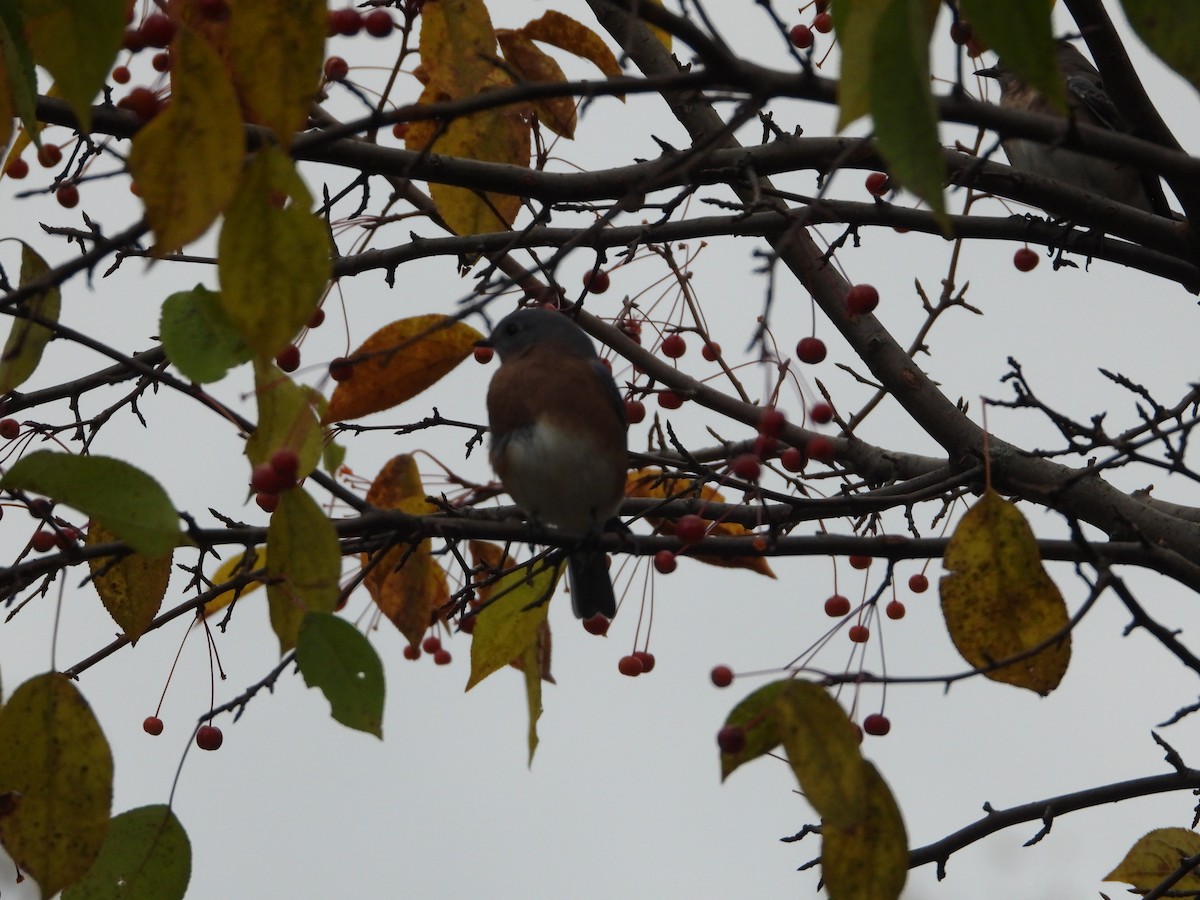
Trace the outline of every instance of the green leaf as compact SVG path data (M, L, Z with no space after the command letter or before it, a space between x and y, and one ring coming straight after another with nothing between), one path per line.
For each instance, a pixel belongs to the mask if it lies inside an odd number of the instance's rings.
M97 520L140 553L154 558L166 554L179 544L181 537L177 513L168 496L154 479L139 469L121 460L97 456L80 456L50 451L38 451L20 458L0 481L1 487L32 491L61 501Z
M741 728L746 736L744 749L734 754L721 753L721 776L723 780L743 764L768 753L780 744L783 738L781 723L775 711L775 703L787 685L787 681L776 681L761 687L745 698L732 710L725 721L725 726Z
M26 381L33 373L40 362L45 347L54 334L50 328L25 318L14 318L12 327L0 358L0 394L7 393ZM57 286L52 286L32 296L23 306L24 310L46 321L58 322L61 308L61 292ZM21 285L26 286L50 272L50 267L31 247L22 241Z
M154 558L138 553L133 553L115 562L111 559L102 557L90 558L88 562L92 575L92 582L108 612L130 640L135 641L145 632L159 610L167 589L172 569L172 552ZM90 546L116 541L117 537L97 521L88 529L86 543Z
M121 46L125 23L126 0L20 0L25 16L24 22L25 36L35 62L45 68L55 80L57 90L73 109L85 134L91 128L91 102L100 90Z
M540 633L547 619L549 600L553 593L559 576L559 568L542 563L531 570L524 566L518 567L481 592L483 599L497 598L478 613L471 646L471 672L466 689L470 689L492 673L523 657L531 648L537 650ZM482 542L473 542L471 546L478 564ZM501 566L511 566L513 562L501 554ZM533 670L540 675L539 667L534 663Z
M382 737L382 720L385 690L383 666L372 644L351 624L329 613L310 612L303 618L296 647L297 663L307 685L320 688L330 703L332 718L346 726Z
M165 256L202 235L229 204L237 187L245 153L242 121L237 99L220 56L204 39L183 26L171 46L172 97L169 106L134 136L128 164L146 209L146 215L155 235L154 255Z
M161 314L159 333L165 352L172 363L186 377L198 383L209 383L221 380L229 369L249 360L252 355L240 333L229 320L220 304L218 294L199 285L191 290L173 294L164 301Z
M1200 90L1200 45L1195 38L1200 32L1200 5L1193 3L1181 3L1176 0L1122 0L1124 11L1130 23L1147 46L1174 70L1190 82L1194 88Z
M113 766L110 748L87 702L67 677L56 672L34 677L20 685L0 712L0 796L10 795L11 811L0 817L0 842L17 864L37 881L44 897L50 897L79 879L93 864L108 832L112 792Z
M338 599L341 558L337 535L330 521L314 500L300 488L294 488L283 493L269 525L267 542L268 596L271 624L279 639L282 654L296 645L302 621L307 612L332 612Z
M62 900L183 900L191 873L191 846L187 835L171 808L164 805L151 805L127 811L113 818L98 858L83 878L64 892Z
M324 446L321 465L324 470L331 474L336 474L338 470L344 461L347 452L344 446L334 441L330 440Z
M238 91L253 120L273 130L280 143L286 146L296 131L304 126L311 104L316 100L321 81L327 10L326 0L236 0L233 5L228 34L229 54Z
M8 89L11 93L13 107L27 132L36 139L40 126L36 117L37 86L36 71L29 49L24 42L21 10L16 4L0 3L0 60L3 64ZM7 146L8 138L2 143Z
M872 763L862 761L865 809L860 819L852 824L841 826L826 822L822 822L822 876L829 900L895 900L900 897L906 880L908 865L907 834L900 811L890 790Z
M1044 696L1056 688L1067 670L1071 651L1068 612L1061 594L1043 567L1033 531L1020 511L990 488L959 521L945 551L943 564L949 573L940 582L941 605L949 634L962 657L992 680L1024 687ZM1029 652L1058 636L1062 637L1031 656ZM997 668L989 668L1010 658L1014 663Z
M298 478L303 478L316 467L323 449L323 434L318 421L317 408L324 399L312 388L297 384L273 363L255 360L256 395L258 406L258 422L253 433L247 442L246 454L253 465L268 461L276 449L287 448L295 450L299 458Z
M329 235L325 223L310 212L312 198L289 157L276 146L262 148L245 173L234 199L229 205L219 239L218 258L221 306L258 357L271 359L290 342L316 309L331 272Z

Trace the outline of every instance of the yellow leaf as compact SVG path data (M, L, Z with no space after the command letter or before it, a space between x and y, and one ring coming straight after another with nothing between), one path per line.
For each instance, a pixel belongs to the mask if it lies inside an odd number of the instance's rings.
M218 247L218 269L221 285L219 303L257 356L269 359L286 347L315 310L331 272L329 233L324 222L310 212L312 198L290 159L278 147L264 147L247 169L225 216Z
M145 206L147 218L155 233L154 253L161 258L202 235L234 197L245 151L239 105L221 60L209 45L187 28L181 28L172 44L172 100L165 110L134 136L128 164Z
M495 598L476 615L476 625L472 634L471 673L467 686L468 690L494 672L517 660L528 677L544 678L542 660L548 659L549 633L547 622L548 602L556 587L560 568L544 563L535 564L532 568L517 565L493 545L473 540L470 544L474 566L484 565L497 572L508 571L493 583L479 588L480 597L485 601ZM531 704L531 722L534 717Z
M296 384L272 362L255 360L255 379L258 410L258 422L246 445L246 454L252 465L266 462L276 450L283 448L295 450L299 458L298 479L303 479L316 467L323 450L323 436L316 411L323 402L321 395L309 387Z
M971 665L981 669L1021 655L1019 660L984 673L988 678L1047 694L1060 684L1070 658L1069 618L1063 598L1043 567L1032 530L1018 509L990 488L963 517L948 544L943 563L949 574L942 578L940 586L942 608L949 633L957 649ZM1059 639L1030 657L1027 652L1061 635Z
M450 600L446 573L432 556L432 541L424 540L415 545L401 543L389 548L364 576L364 584L377 606L414 646L432 623L437 611ZM427 500L414 459L410 454L402 454L390 459L374 480L365 498L371 505L383 509L398 509L412 515L426 515L435 509ZM362 560L364 567L372 561L364 553Z
M1178 869L1183 859L1200 854L1200 835L1189 829L1178 827L1165 827L1153 830L1142 837L1133 845L1119 865L1102 880L1132 884L1134 893L1146 893ZM1193 895L1200 891L1200 876L1193 872L1185 876L1173 885L1169 896Z
M440 380L466 358L482 335L470 326L440 314L427 314L395 321L378 330L352 353L353 376L337 384L323 418L324 423L353 419L391 408L415 396Z
M556 61L541 50L520 31L500 30L496 34L505 59L524 81L532 83L565 83L566 77ZM574 98L567 96L534 101L533 106L540 121L554 133L569 139L573 137L577 122L577 114Z
M266 547L248 548L240 555L226 560L211 577L211 582L216 586L226 583L236 574L258 570L266 567ZM255 580L238 590L231 588L222 592L205 604L203 614L206 618L230 605L234 600L245 596L261 587L264 582Z
M432 87L452 100L474 95L484 85L495 68L496 38L484 0L437 0L422 7L420 38L421 63Z
M27 380L34 372L53 333L49 328L25 318L15 318L0 358L0 394L7 393ZM25 301L24 308L30 313L50 322L58 322L61 305L61 294L58 286L51 286ZM21 280L22 287L32 283L50 271L49 265L28 245L21 241L22 247Z
M19 867L37 880L44 897L51 897L83 876L99 853L108 829L112 794L113 766L111 750L87 702L68 678L55 672L34 677L19 686L0 711L0 796L7 796L13 808L0 818L0 842Z
M692 480L668 477L659 469L647 468L628 473L626 485L626 497L661 499L698 499L705 502L724 503L725 499L722 494L709 485ZM761 556L721 557L689 552L688 557L707 564L719 567L747 569L771 578L776 578L766 558ZM716 537L736 537L750 535L754 533L737 523L707 520L709 535ZM675 534L675 521L647 515L647 520L660 534L671 535Z
M327 13L326 0L237 0L232 5L228 41L233 77L244 105L253 120L272 129L282 145L287 146L294 134L304 126L310 106L315 99L320 86Z
M526 692L529 721L527 740L529 753L528 760L530 766L538 744L537 723L542 712L542 681L544 676L539 672L538 657L538 648L531 646L526 649L519 666L523 673L526 686ZM548 637L548 623L544 623Z
M859 821L845 827L822 821L822 877L829 900L895 900L900 897L906 880L908 865L908 851L906 830L898 807L890 790L874 766L863 760L865 812Z
M657 26L646 22L647 26L657 39L665 48L668 52L672 50L672 35L665 30ZM647 0L647 2L657 6L663 6L662 0Z
M149 557L139 553L132 553L115 562L109 558L93 558L88 561L92 576L92 583L109 613L130 640L135 641L143 634L158 612L170 580L173 551L159 557ZM88 529L85 543L89 546L118 541L118 537L98 522L93 522Z
M619 78L623 73L616 57L600 37L591 29L561 12L549 10L539 18L530 22L521 30L529 39L550 44L591 62L609 78Z
M338 599L341 559L339 543L332 524L314 500L300 488L293 488L280 495L278 507L272 515L267 538L268 599L271 624L279 639L282 653L294 648L306 612L332 612Z

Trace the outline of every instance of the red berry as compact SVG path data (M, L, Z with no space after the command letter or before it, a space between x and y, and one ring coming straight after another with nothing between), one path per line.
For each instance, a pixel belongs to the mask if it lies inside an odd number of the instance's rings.
M0 436L8 440L12 440L19 436L20 432L20 425L16 419L10 418L6 418L0 421Z
M871 194L875 196L881 196L886 193L890 188L888 176L884 173L880 172L872 172L866 177L865 184L866 190Z
M320 327L326 319L326 313L323 307L319 307L314 310L306 324L306 328L313 329Z
M147 46L144 34L138 29L128 29L123 33L122 42L122 48L132 53L136 53L142 50Z
M951 24L950 29L950 36L954 44L961 46L965 44L971 39L973 32L971 24L967 20L959 19Z
M870 313L878 306L879 296L877 289L868 284L859 284L851 287L846 296L846 302L849 312L854 315L862 315Z
M112 80L118 84L127 84L131 79L131 74L129 69L125 65L121 65L114 68L111 74Z
M56 190L56 198L59 204L65 208L70 209L78 205L79 199L79 189L73 184L64 184Z
M223 742L223 735L221 731L218 727L210 725L203 725L197 730L196 737L197 746L206 751L215 751L220 748Z
M329 368L330 377L335 381L340 382L348 380L353 376L354 368L354 364L344 357L338 357L331 361Z
M813 422L817 424L827 424L833 419L834 411L832 407L826 403L815 403L810 410L810 417Z
M583 278L583 285L588 292L595 294L600 294L606 292L609 288L611 284L609 273L603 270L594 270L584 273Z
M631 399L625 401L625 405L626 417L629 424L637 424L643 421L646 416L646 409L644 404L641 400Z
M893 600L888 603L885 609L886 614L889 619L896 620L902 619L906 613L906 607L900 600Z
M46 168L52 168L62 161L62 151L57 145L51 144L45 144L38 152L37 157L40 164Z
M294 344L290 344L281 351L275 358L276 365L285 372L292 372L299 368L301 357L301 353L299 347Z
M629 677L636 677L643 672L643 663L636 655L627 655L620 658L618 668L620 673Z
M281 477L293 482L297 479L300 462L297 452L291 448L281 448L273 452L269 460L270 464Z
M584 629L589 633L598 636L602 636L606 635L611 623L609 619L600 613L598 613L582 621Z
M438 650L433 654L433 658L435 665L442 666L448 665L453 660L450 652L444 648Z
M670 390L662 390L657 395L657 399L660 406L665 409L674 410L678 409L684 404L684 398L674 391Z
M393 31L394 22L391 16L385 9L375 9L363 17L363 26L368 34L377 38L387 37Z
M848 636L851 641L857 643L865 643L869 638L869 630L866 626L859 624L851 626L848 630Z
M701 354L704 359L708 361L713 362L720 358L721 354L721 347L719 343L710 341L704 344L701 349Z
M5 173L11 178L17 180L25 178L29 172L29 165L23 158L17 157L7 163Z
M760 434L771 437L778 437L782 432L786 424L786 417L783 412L774 407L766 407L763 411L760 419L758 429Z
M294 485L294 478L288 478L283 475L270 463L266 462L254 466L249 486L257 493L277 494L281 493Z
M143 726L144 731L149 735L156 736L162 733L164 726L162 720L156 716L149 716L144 719Z
M347 36L355 36L362 28L364 23L362 17L358 11L352 8L342 8L330 11L328 15L329 25L335 34Z
M661 348L663 355L669 358L675 359L684 355L687 349L686 342L681 334L676 333L668 336L663 340Z
M32 547L35 552L42 553L48 552L56 547L57 543L56 537L53 531L41 529L34 533L31 541Z
M717 743L722 752L728 754L737 754L745 747L746 739L744 730L737 726L725 726L718 732Z
M427 653L435 653L443 647L439 637L432 635L428 635L423 641L421 645L422 650Z
M826 614L831 617L839 618L848 614L851 608L851 601L846 597L839 594L834 594L825 601L824 608Z
M833 27L833 20L831 14L827 12L820 12L814 17L812 26L814 30L823 33L829 33Z
M735 457L730 464L730 469L733 474L746 481L757 482L761 474L761 463L757 455L747 453Z
M803 338L798 342L796 350L797 357L803 362L809 364L818 364L826 358L827 350L824 342L818 338L810 336Z
M656 570L661 574L669 574L675 571L677 567L677 558L676 554L668 550L659 550L654 557L653 564Z
M345 79L348 75L349 68L348 64L344 58L337 56L331 56L324 62L324 74L327 79L333 81L340 81Z
M419 659L421 655L420 647L414 644L409 644L404 647L403 656L410 661L415 661Z
M1015 252L1013 260L1015 268L1019 271L1024 272L1028 272L1034 269L1038 264L1040 259L1037 253L1028 247L1022 247Z
M924 593L929 587L929 579L922 573L917 573L909 577L908 583L909 589L914 593Z
M55 535L55 542L57 547L61 550L66 551L76 546L76 544L80 536L78 530L72 527L63 527Z
M632 655L638 659L642 664L642 674L650 673L655 667L656 661L655 655L647 651L635 651Z
M833 443L829 439L822 435L816 435L808 443L807 451L810 458L822 462L828 462L833 460L835 453Z
M160 48L164 48L168 46L176 33L177 27L176 23L166 15L159 13L155 13L148 16L142 23L139 30L145 45Z
M720 688L728 687L732 682L734 678L734 673L730 667L723 665L718 665L713 668L710 675L713 684Z
M494 356L494 348L485 346L476 346L473 352L475 360L481 364L486 364L490 363Z
M791 42L794 46L800 49L806 49L812 46L814 42L814 36L811 29L807 26L802 24L797 24L790 29L788 35Z
M872 560L871 556L861 555L850 555L848 560L850 565L852 568L862 570L870 567Z
M758 434L753 442L750 455L754 456L758 460L763 460L771 458L775 456L778 449L778 442L776 438Z
M693 514L688 514L681 517L675 524L675 535L685 544L693 544L702 540L707 530L707 523L700 516Z
M405 140L408 132L409 124L401 122L394 125L392 129L392 133L394 137L400 140Z
M268 513L273 513L278 506L279 500L279 495L275 493L266 493L260 492L255 494L255 502L262 510Z
M125 109L131 112L145 123L151 120L160 112L160 104L159 100L153 91L145 87L135 87L117 103L118 108Z
M159 72L165 72L169 70L170 66L170 56L166 51L155 54L152 58L152 67Z
M862 729L868 734L875 736L885 736L890 730L890 722L888 718L882 714L878 713L874 713L865 717L862 724Z
M794 447L788 447L780 454L780 462L786 470L793 473L802 471L806 464L807 458L805 454L801 449Z
M472 634L475 629L477 618L477 616L464 616L459 622L459 630L469 635Z

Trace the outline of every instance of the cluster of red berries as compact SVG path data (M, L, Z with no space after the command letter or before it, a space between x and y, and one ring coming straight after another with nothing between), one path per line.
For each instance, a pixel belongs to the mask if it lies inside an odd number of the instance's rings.
M653 670L656 661L655 656L647 651L635 651L628 655L621 657L618 663L618 669L620 673L629 677L635 677L639 675L648 673Z
M65 551L76 547L81 535L78 529L70 526L62 526L55 528L46 528L40 529L32 536L30 544L33 550L38 553L46 553L56 549Z
M827 34L833 30L833 19L828 10L828 0L817 0L813 5L816 11L811 26L800 24L793 26L789 31L788 37L792 44L799 49L804 50L813 46L815 39L814 32Z
M403 651L404 657L413 662L421 657L422 651L432 655L435 664L441 666L447 665L453 660L450 652L443 647L440 638L435 635L427 635L420 645L412 644L406 645Z
M250 487L256 494L256 502L264 511L271 512L277 507L279 495L297 485L300 461L297 452L290 448L280 448L273 453L268 461L254 466L250 481Z
M341 36L353 37L364 31L372 37L383 38L391 34L395 25L390 13L385 9L378 8L364 14L355 8L347 7L328 11L326 33L328 37Z

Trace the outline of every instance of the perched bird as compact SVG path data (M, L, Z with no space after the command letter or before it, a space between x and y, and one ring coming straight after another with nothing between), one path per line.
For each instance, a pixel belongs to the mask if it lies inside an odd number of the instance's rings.
M1103 196L1148 212L1171 216L1157 177L1133 166L1042 143L1016 138L1005 138L1001 142L1011 165L1016 170L1049 178ZM1056 60L1065 84L1070 117L1076 122L1127 134L1129 129L1105 89L1099 72L1071 43L1061 39L1056 45ZM1038 91L1024 82L1002 63L976 71L976 75L997 79L1000 89L1000 107L1058 116L1064 115Z
M627 460L625 407L613 377L597 355L589 337L566 315L545 309L532 308L515 311L500 321L482 345L494 347L502 362L490 385L487 398L490 427L490 459L506 490L532 520L584 536L597 533L617 512L624 494ZM586 619L600 612L611 619L615 614L615 598L604 552L583 547L568 554L568 570L574 615Z

